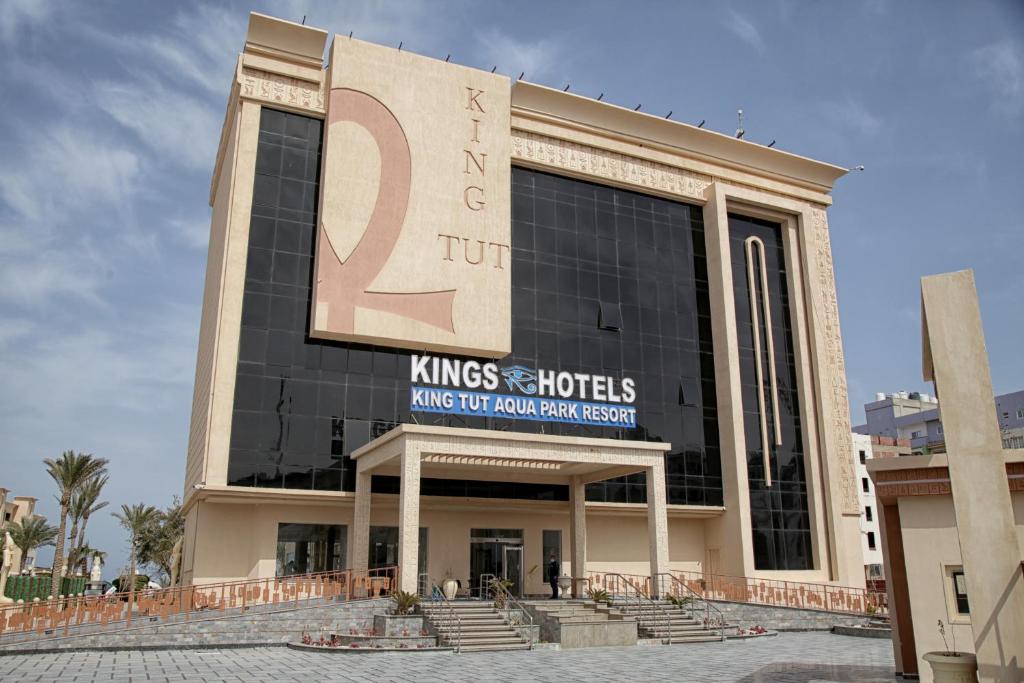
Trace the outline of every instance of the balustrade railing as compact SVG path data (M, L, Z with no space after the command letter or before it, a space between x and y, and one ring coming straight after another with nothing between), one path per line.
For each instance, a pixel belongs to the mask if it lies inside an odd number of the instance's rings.
M591 577L592 590L602 589L607 592L616 606L622 605L629 606L635 604L640 617L648 616L648 623L664 625L665 641L667 645L672 643L672 627L670 615L663 607L651 599L649 587L636 582L637 577L628 577L624 575L615 573L607 573L596 577Z
M425 574L421 574L419 578L423 579L423 585L429 587L426 591L430 595L421 594L421 598L428 598L431 608L429 618L436 626L444 630L443 636L449 643L453 643L456 653L461 653L462 629L462 621L461 617L444 594L443 590L437 582L432 580Z
M187 620L217 616L233 610L239 611L298 608L313 601L336 599L345 601L367 599L389 595L397 585L397 567L386 567L362 572L347 570L138 591L129 591L99 596L77 596L11 604L0 606L0 645L86 633L99 633L167 620Z
M710 574L700 572L672 571L672 575L694 592L708 599L843 612L868 616L883 616L887 614L887 603L886 594L862 589L824 584Z
M720 636L724 641L726 624L724 614L705 597L693 590L682 581L669 573L661 573L657 575L658 595L669 600L673 596L686 605L686 609L692 617L697 617L701 619L705 628L718 631Z
M515 628L525 628L528 632L528 641L529 647L532 651L534 644L534 623L533 616L517 598L511 594L504 582L500 579L492 578L488 587L490 597L494 602L494 606L509 625Z

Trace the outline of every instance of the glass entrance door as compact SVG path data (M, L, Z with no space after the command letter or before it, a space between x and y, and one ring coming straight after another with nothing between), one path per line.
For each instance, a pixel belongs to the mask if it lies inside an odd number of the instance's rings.
M486 595L487 581L492 578L512 579L514 588L509 589L517 596L522 587L522 558L523 536L522 530L508 529L471 529L470 548L470 591L473 596L482 597ZM505 555L508 548L516 549L511 555ZM511 577L509 573L509 562L512 562ZM485 589L481 596L481 580Z
M504 560L503 567L503 578L511 583L509 590L512 595L520 598L522 594L523 554L523 546L504 545L503 549Z

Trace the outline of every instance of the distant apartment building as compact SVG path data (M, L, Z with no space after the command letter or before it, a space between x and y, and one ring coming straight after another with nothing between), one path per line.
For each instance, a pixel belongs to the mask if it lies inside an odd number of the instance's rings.
M854 433L908 441L912 453L940 453L945 451L945 438L940 418L939 403L937 398L924 393L912 392L896 392L891 394L877 393L875 401L864 405L866 423L853 428ZM1004 448L1024 448L1024 390L995 397L995 408Z
M878 529L878 507L875 503L875 486L868 475L867 462L872 458L871 447L871 437L866 434L853 434L853 444L854 470L857 474L857 492L860 505L860 522L861 552L864 556L864 578L869 581L875 581L883 578L881 536Z
M852 453L857 482L860 510L860 519L859 523L865 578L870 588L872 582L885 580L881 540L874 486L867 471L867 463L870 459L893 457L911 454L910 444L905 440L856 433L852 433Z
M1004 449L1017 449L1024 448L1024 390L996 396L996 410Z

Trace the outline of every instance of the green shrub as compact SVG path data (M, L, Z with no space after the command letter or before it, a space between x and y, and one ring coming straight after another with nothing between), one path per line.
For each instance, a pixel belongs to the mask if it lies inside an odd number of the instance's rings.
M399 590L395 592L391 596L395 603L394 610L394 614L401 615L407 615L412 613L416 606L420 601L420 596L414 593Z

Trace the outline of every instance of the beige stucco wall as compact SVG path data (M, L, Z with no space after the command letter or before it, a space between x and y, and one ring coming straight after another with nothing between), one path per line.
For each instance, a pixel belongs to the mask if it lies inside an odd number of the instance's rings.
M947 606L947 593L944 581L944 566L962 564L952 498L948 496L906 496L898 501L908 581L909 598L921 681L928 683L932 680L931 668L922 658L924 653L946 649L936 627L939 619L945 624L947 641L952 648L955 633L957 650L974 653L973 637L970 620L951 614ZM1012 493L1012 500L1018 537L1024 542L1024 493Z
M336 524L347 526L348 557L352 557L352 498L340 498L332 504L212 503L203 501L194 506L186 523L191 530L196 523L195 558L186 554L186 582L209 583L274 576L276 565L277 527L279 523ZM543 530L562 530L562 558L567 573L569 558L569 516L567 503L531 502L455 505L423 498L420 525L429 529L428 571L437 581L449 575L466 580L470 571L470 529L475 528L523 529L524 541L524 570L527 592L541 594L547 589L543 582ZM587 571L592 572L613 572L643 575L649 573L647 515L632 513L589 512L587 518ZM669 519L670 568L680 570L700 571L704 550L704 519ZM373 500L370 526L398 526L397 496L376 495Z

